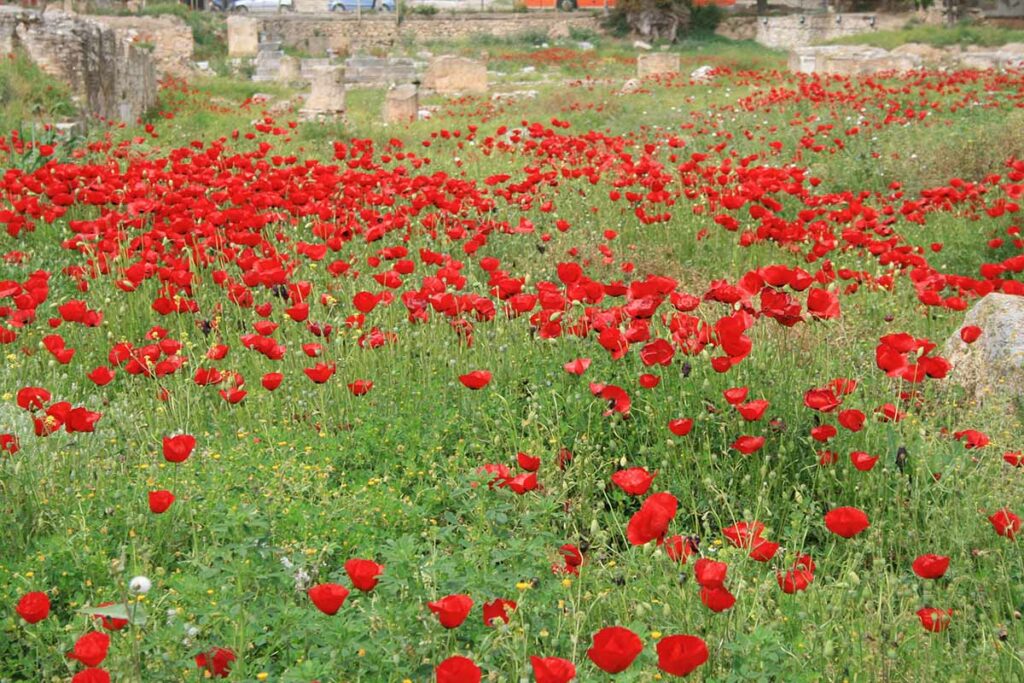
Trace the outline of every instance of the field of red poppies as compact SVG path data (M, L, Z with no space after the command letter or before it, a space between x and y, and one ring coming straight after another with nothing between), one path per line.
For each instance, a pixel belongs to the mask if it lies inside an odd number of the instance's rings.
M1024 295L1024 239L1019 232L1024 163L1012 147L1024 117L1024 73L931 72L850 79L742 69L724 52L699 57L718 68L708 84L668 76L621 95L621 60L598 61L583 79L542 64L552 78L532 101L441 100L432 119L393 131L370 122L382 94L354 95L351 124L298 123L294 109L272 112L238 85L165 83L160 115L134 128L97 128L86 141L44 142L7 134L0 192L0 511L0 681L434 681L649 681L681 676L710 681L1016 680L1024 677L1024 558L1018 538L1023 507L1021 407L998 391L981 404L950 383L944 343L974 344L987 330L963 326L964 311L988 292Z

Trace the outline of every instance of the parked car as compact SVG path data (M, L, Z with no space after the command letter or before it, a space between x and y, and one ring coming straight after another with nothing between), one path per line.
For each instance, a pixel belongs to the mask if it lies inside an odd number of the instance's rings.
M328 11L335 12L333 11L349 12L358 10L363 11L367 11L380 10L388 12L394 11L394 4L395 0L363 0L328 0Z
M232 0L228 7L229 11L238 13L268 11L293 11L294 7L293 0Z
M533 9L539 9L543 8L550 9L555 8L565 11L571 11L578 8L595 9L602 9L606 7L610 9L615 7L615 0L607 0L607 4L602 0L526 0L526 7Z

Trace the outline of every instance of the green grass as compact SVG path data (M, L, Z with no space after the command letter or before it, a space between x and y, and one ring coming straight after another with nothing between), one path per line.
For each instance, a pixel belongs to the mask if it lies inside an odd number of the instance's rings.
M899 31L881 31L854 35L832 40L826 44L865 44L890 50L908 43L919 43L941 48L946 47L974 45L988 47L995 47L1010 43L1024 42L1024 30L1019 30L963 23L955 26L937 26L911 25Z
M38 122L48 122L73 117L76 112L67 86L42 71L24 54L17 52L0 60L0 130L4 133Z
M915 193L956 174L977 181L1011 149L1016 82L967 81L941 92L936 83L809 81L775 72L782 57L751 45L708 40L679 46L687 69L707 63L733 70L708 84L690 87L685 78L645 83L646 92L623 96L617 90L636 72L623 45L603 39L594 52L538 64L522 43L491 45L496 90L510 88L523 65L536 64L538 97L502 107L488 98L425 98L437 115L407 126L382 127L380 90L350 90L346 123L288 125L297 117L239 105L258 91L285 102L302 91L217 77L163 90L153 139L133 130L112 132L127 147L114 158L90 151L85 160L126 168L133 156L148 160L131 193L162 167L180 173L164 196L188 216L191 204L210 201L248 165L278 168L287 154L334 164L334 140L371 139L374 160L402 149L431 159L408 174L482 186L492 174L509 173L513 184L551 170L531 206L498 200L492 213L445 215L438 196L423 192L408 240L353 241L327 259L351 259L360 279L328 277L323 264L303 262L294 279L313 283L313 318L336 329L326 348L339 367L331 383L313 386L302 374L306 328L283 318L276 296L257 289L258 300L274 301L287 383L271 394L258 385L269 363L238 344L257 316L227 303L210 269L197 269L194 298L216 327L206 334L191 315L156 316L148 306L162 284L155 277L129 296L109 277L95 278L84 293L59 271L82 256L61 246L71 222L97 217L96 208L81 205L13 241L0 232L0 250L23 249L31 261L5 267L4 277L21 281L37 267L54 270L49 299L15 345L3 348L6 372L0 373L0 431L17 431L24 449L0 465L0 680L66 680L72 671L64 654L90 626L80 607L118 598L129 577L145 573L155 586L142 602L151 620L135 634L116 633L106 666L124 681L202 681L190 658L215 645L240 654L231 680L303 681L430 681L435 664L454 653L468 654L498 681L530 680L528 655L571 657L584 681L605 679L585 658L593 631L613 623L630 627L647 647L621 681L648 681L657 674L653 642L670 633L699 633L712 657L692 678L707 681L1020 680L1024 563L1020 543L996 537L984 517L998 507L1024 508L1019 476L999 456L1021 446L1022 414L977 405L931 379L907 419L840 434L830 445L843 459L823 468L809 430L835 418L807 410L802 393L840 376L859 380L845 404L866 411L895 398L900 386L874 366L877 337L902 330L940 342L957 331L963 314L921 308L906 274L888 291L867 286L843 296L841 319L786 328L764 319L753 329L754 353L725 376L709 368L708 352L651 369L633 353L616 362L590 338L540 339L526 319L475 320L472 347L460 343L444 319L411 325L401 303L375 308L365 324L398 334L397 344L364 351L346 320L356 291L377 289L369 262L384 245L445 251L464 263L465 293L486 295L491 287L478 259L487 254L530 284L555 279L559 262L587 259L587 276L605 282L667 274L696 296L720 277L733 282L752 269L779 262L817 272L822 263L769 241L743 248L702 209L706 200L676 194L669 221L645 226L612 189L652 191L655 165L671 174L694 153L728 164L808 167L827 212L847 211L855 200L823 197L847 190L874 208L894 177ZM728 613L712 614L699 600L692 565L669 562L660 548L630 546L623 529L639 503L610 484L613 471L639 465L659 471L653 491L671 491L681 502L671 531L700 536L702 553L730 564L727 584L739 601ZM979 264L1015 253L985 246L1016 218L971 219L961 211L930 213L924 226L901 220L888 227L910 246L947 245L931 262L941 271L975 275ZM158 380L124 376L102 391L82 377L122 338L140 344L154 323L182 342L187 370ZM23 385L47 386L56 396L105 413L95 434L37 437L13 395ZM300 589L309 581L347 582L341 565L350 557L372 557L387 568L374 593L353 595L335 618L315 612ZM65 324L57 329L78 352L71 366L58 366L40 345L57 304L82 297L106 316L98 329ZM233 347L220 366L244 375L250 395L235 407L191 381L209 346L222 342ZM523 496L488 487L479 465L514 462L517 450L540 456L542 490ZM533 223L534 233L492 231L476 255L426 230L440 214L455 228L465 219ZM721 527L757 518L786 550L773 564L761 565L723 541ZM441 630L423 602L455 592L470 592L477 603L468 622L454 633ZM744 385L769 402L777 427L744 423L722 399L723 389ZM822 513L840 504L867 509L873 526L856 539L839 540L824 529ZM819 568L808 591L785 596L774 577L801 550L812 553ZM627 386L633 399L631 418L604 417L587 381ZM28 590L49 590L55 613L34 627L19 623L10 606ZM314 217L291 220L283 211L264 231L276 245L309 240ZM176 430L197 436L197 452L179 467L162 461L159 438ZM888 269L861 249L839 249L827 255L833 268L881 275ZM910 573L910 562L925 551L953 557L948 577L926 583ZM941 103L930 115L845 135L862 117L873 122L926 101ZM485 628L479 605L498 596L520 602L508 627ZM505 138L525 120L547 127L510 150L481 153L485 137ZM956 609L949 631L926 634L913 613L925 604ZM581 577L552 575L563 542L586 547ZM225 152L163 162L173 149L223 138ZM967 452L943 430L985 430L993 446ZM154 488L171 488L179 499L165 515L151 515L144 500ZM765 434L768 443L753 457L738 456L729 446L740 433ZM461 387L457 375L475 367L493 371L492 385L476 393ZM870 473L854 472L845 455L858 448L882 457ZM582 355L594 359L584 378L567 376L561 365ZM277 208L279 185L267 181L250 201ZM691 435L675 438L664 425L680 415L695 419ZM357 399L344 384L357 378L374 379L374 391ZM818 125L832 126L813 153L800 142ZM367 201L387 214L412 199L385 196ZM663 377L656 392L636 387L643 371ZM713 322L728 306L704 302L698 313ZM785 219L804 206L777 191ZM602 163L599 182L568 171ZM563 141L565 156L549 159L537 150ZM263 144L271 147L260 159L230 158ZM374 172L351 158L354 184ZM574 454L564 472L555 463L562 447ZM435 272L418 262L410 283ZM615 263L602 264L602 244L616 252ZM986 106L948 106L965 96ZM569 233L553 229L557 218L572 222ZM757 221L737 212L744 231Z

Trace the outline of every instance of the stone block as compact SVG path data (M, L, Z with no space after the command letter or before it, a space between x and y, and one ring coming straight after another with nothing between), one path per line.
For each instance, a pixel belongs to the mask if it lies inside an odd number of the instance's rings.
M396 87L388 91L385 97L383 112L383 119L385 124L403 124L417 120L419 111L418 90L416 86L411 84L404 84Z
M678 74L680 71L680 59L679 55L675 53L655 52L638 54L636 62L637 64L637 74L638 78L643 78L656 75L665 74Z
M480 61L451 55L443 55L434 58L429 64L424 77L424 87L431 89L440 94L466 93L471 94L486 94L488 85L486 66Z
M259 49L259 24L255 18L237 15L232 15L227 18L228 57L247 57L256 55Z
M311 82L311 91L300 112L303 119L308 120L333 119L343 117L345 113L345 73L343 67L321 67L313 72Z

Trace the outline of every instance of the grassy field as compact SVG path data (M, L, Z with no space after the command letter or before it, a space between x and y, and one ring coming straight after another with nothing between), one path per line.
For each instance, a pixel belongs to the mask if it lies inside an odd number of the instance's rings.
M474 681L474 665L490 681L568 681L567 666L530 657L570 661L580 681L657 681L695 667L692 679L710 681L1004 681L1023 679L1024 559L1008 513L1024 508L1019 469L1022 408L1007 386L980 404L946 379L940 358L980 292L1022 292L1020 234L1022 75L978 72L853 79L788 74L780 53L711 40L680 47L683 75L647 79L635 93L620 92L634 72L631 50L606 38L584 53L571 41L540 48L527 41L442 46L488 57L493 91L520 93L511 99L425 97L431 118L399 127L380 124L381 91L350 91L346 122L301 123L297 91L219 78L164 85L160 109L143 127L92 131L90 138L43 149L5 138L0 273L0 511L0 681L89 681L100 668L119 681L195 681L221 674L238 681ZM468 620L448 629L427 604L455 594L472 598ZM717 67L708 83L692 83L687 74L704 63Z

